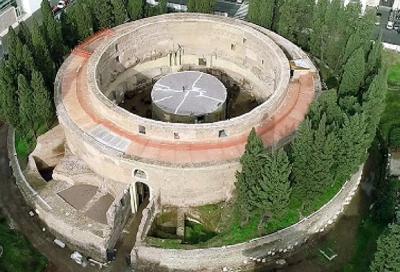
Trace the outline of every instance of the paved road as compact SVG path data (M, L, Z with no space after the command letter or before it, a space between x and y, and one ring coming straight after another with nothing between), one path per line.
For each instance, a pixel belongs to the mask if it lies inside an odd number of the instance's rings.
M25 202L19 190L15 184L15 179L11 176L11 171L8 165L9 161L8 159L6 142L7 136L7 130L6 126L1 126L0 129L0 206L2 210L11 220L17 229L28 238L35 248L48 258L50 265L48 271L55 272L83 272L100 271L92 267L83 268L72 261L70 258L71 251L67 249L62 249L56 246L53 242L53 236L47 232L42 232L42 225L40 221L37 217L31 218L28 214L29 208Z
M382 35L382 41L388 43L394 44L396 45L400 45L400 34L395 30L390 30L386 29L386 26L389 18L390 12L390 8L382 6L379 9L380 14L381 12L380 24L381 25L377 26L376 33L375 31L376 36Z

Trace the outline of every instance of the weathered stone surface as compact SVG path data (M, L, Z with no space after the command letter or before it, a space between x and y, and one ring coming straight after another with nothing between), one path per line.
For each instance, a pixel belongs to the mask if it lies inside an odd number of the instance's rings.
M246 22L217 16L194 14L169 14L135 21L98 34L79 46L61 67L56 80L56 101L59 120L64 128L68 145L74 155L85 161L91 170L103 177L128 184L139 182L147 184L150 188L151 197L160 197L161 205L174 205L182 207L195 206L227 200L231 197L234 187L235 174L240 168L239 158L243 153L249 131L254 127L266 143L278 145L287 141L304 118L320 84L317 71L303 51L292 43L269 31ZM225 71L238 82L246 82L249 92L263 103L246 114L224 121L205 124L181 124L160 122L135 115L115 105L109 98L114 89L118 98L126 87L133 88L144 80L153 82L165 73L178 71L185 66L199 66L201 57L204 66ZM296 71L290 76L289 60L282 49L287 53L290 59L306 59L310 64L309 70ZM145 177L136 177L134 173L138 169L145 173Z

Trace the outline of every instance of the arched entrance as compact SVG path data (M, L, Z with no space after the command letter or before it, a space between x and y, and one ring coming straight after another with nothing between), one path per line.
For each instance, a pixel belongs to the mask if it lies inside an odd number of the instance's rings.
M146 172L140 169L135 169L132 174L134 179L134 183L132 183L130 187L131 203L132 213L134 214L138 211L140 206L143 205L147 205L148 202L150 198L150 189L148 185L146 183L148 178Z
M149 200L150 196L150 190L148 185L142 182L136 182L135 184L136 188L137 198L137 202L138 206L142 205L145 202Z
M136 183L131 184L130 188L131 202L132 214L135 214L139 209L141 205L147 205L148 202L150 198L150 189L148 185L143 182L139 181L134 182Z

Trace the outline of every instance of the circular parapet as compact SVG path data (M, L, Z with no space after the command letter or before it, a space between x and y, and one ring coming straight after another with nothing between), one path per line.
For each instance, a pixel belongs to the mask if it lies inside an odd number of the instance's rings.
M153 119L167 122L182 123L209 123L221 120L225 118L225 105L227 97L227 92L225 86L215 77L211 75L196 71L187 71L165 75L154 84L151 94L153 113Z
M284 143L294 133L308 111L309 106L319 85L318 73L306 53L289 41L274 33L247 22L212 15L180 13L157 16L132 22L98 33L76 48L64 63L58 73L55 86L55 96L58 118L64 129L69 148L77 156L86 162L93 171L102 176L119 182L133 183L140 179L134 175L136 169L146 173L146 178L139 181L149 185L153 195L161 196L161 203L180 206L199 205L229 199L234 188L235 174L240 168L239 158L243 153L249 132L254 127L266 145L278 145ZM159 121L131 112L118 105L128 96L141 96L143 91L167 75L183 71L209 72L223 82L228 90L227 97L232 97L229 86L239 86L239 98L250 98L256 102L256 106L234 117L210 123L192 124ZM143 101L133 106L140 109L152 104L150 99L143 95ZM218 110L215 104L203 111Z

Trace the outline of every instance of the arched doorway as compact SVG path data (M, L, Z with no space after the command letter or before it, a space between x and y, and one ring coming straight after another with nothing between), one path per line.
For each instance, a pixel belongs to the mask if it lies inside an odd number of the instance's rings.
M144 203L149 200L150 196L150 190L148 185L142 182L136 182L135 185L136 186L137 200L138 207Z
M140 208L141 205L147 205L148 202L150 198L150 189L148 185L142 182L138 181L130 185L131 204L132 214L136 214L136 213Z
M138 211L140 206L143 205L147 205L148 202L150 198L150 188L147 184L148 177L147 173L143 170L139 169L134 169L132 173L132 174L134 181L131 185L130 187L131 203L132 213L134 214Z

